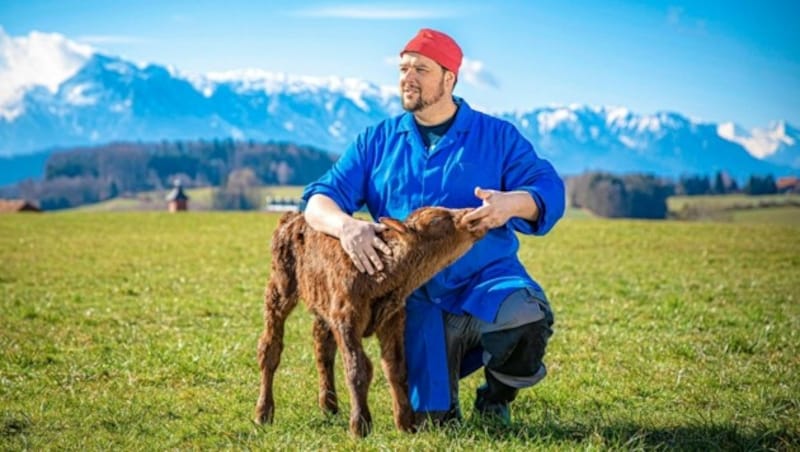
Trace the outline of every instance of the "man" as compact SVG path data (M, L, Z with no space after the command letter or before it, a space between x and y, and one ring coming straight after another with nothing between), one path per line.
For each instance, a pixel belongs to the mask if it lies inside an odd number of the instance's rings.
M554 318L542 289L526 272L516 255L519 245L515 232L541 235L549 231L564 213L564 184L550 164L537 156L533 148L511 124L471 109L465 101L453 96L463 52L450 36L432 29L423 29L402 49L400 65L400 95L406 113L364 130L325 176L307 187L302 197L307 201L305 216L311 227L337 237L359 270L371 274L382 269L381 254L391 252L375 233L384 229L381 224L352 218L352 214L366 205L373 218L385 216L403 219L415 208L428 205L477 208L464 219L474 226L492 229L471 251L412 294L407 303L406 347L411 404L420 419L428 416L439 422L461 417L458 401L458 378L484 366L486 383L478 389L474 407L477 414L495 416L505 423L510 422L509 404L521 388L532 386L546 376L542 360Z

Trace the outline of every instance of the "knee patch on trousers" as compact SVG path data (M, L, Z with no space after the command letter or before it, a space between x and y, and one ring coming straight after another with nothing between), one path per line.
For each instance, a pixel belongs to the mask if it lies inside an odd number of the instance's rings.
M525 324L511 329L489 332L481 335L481 344L484 349L484 364L489 370L512 376L523 377L531 376L537 373L541 367L548 339L552 332L547 318L534 322Z
M480 332L484 333L505 330L509 330L526 324L535 322L545 318L549 318L551 326L553 322L553 316L546 298L543 292L528 288L524 288L513 292L503 301L499 309L493 322L489 323L482 323Z

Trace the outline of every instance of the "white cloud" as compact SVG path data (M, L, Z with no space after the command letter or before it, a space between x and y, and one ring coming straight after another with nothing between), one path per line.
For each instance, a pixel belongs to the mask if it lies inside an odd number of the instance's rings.
M678 25L681 21L681 17L684 13L684 8L680 7L673 6L668 9L667 16L667 23L674 26Z
M400 61L400 57L399 55L395 55L393 56L388 56L384 58L384 63L387 65L392 66L396 68L399 67Z
M136 36L114 35L88 35L75 38L75 41L92 45L113 44L130 44L145 43L149 41L148 39Z
M7 35L4 29L0 26L0 116L11 119L22 112L19 102L27 89L39 85L55 92L61 82L73 75L88 59L94 51L92 47L71 41L59 34L33 31L26 36L14 37Z
M484 62L478 60L474 60L464 57L462 63L459 73L459 79L465 82L478 87L486 87L499 88L499 84L495 76L485 68Z
M395 7L372 5L340 5L338 6L313 8L297 10L293 11L292 15L307 17L316 17L373 20L392 20L425 19L452 17L456 15L451 12L440 9L411 7Z
M685 9L682 7L673 6L668 8L666 20L668 25L678 32L684 34L704 35L707 31L706 26L706 20L690 17L685 13Z

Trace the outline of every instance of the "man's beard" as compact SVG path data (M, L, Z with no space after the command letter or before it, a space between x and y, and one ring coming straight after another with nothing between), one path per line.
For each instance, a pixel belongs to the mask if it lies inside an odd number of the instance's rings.
M404 110L414 113L422 110L429 106L434 104L444 97L444 77L442 77L437 91L433 97L426 99L423 91L420 89L417 98L414 100L406 100L401 90L401 102Z

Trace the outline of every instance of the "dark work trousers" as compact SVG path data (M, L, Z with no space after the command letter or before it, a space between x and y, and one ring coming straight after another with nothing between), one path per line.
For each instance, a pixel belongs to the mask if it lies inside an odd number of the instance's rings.
M549 303L544 293L530 288L525 288L513 292L502 302L494 322L489 323L473 316L445 313L444 317L452 409L447 412L418 413L421 420L428 416L435 422L442 422L461 417L458 399L459 374L463 357L470 350L480 345L483 349L484 372L490 392L495 399L491 402L508 403L513 399L519 389L535 385L545 377L546 369L543 360L548 339L552 335L554 319Z

